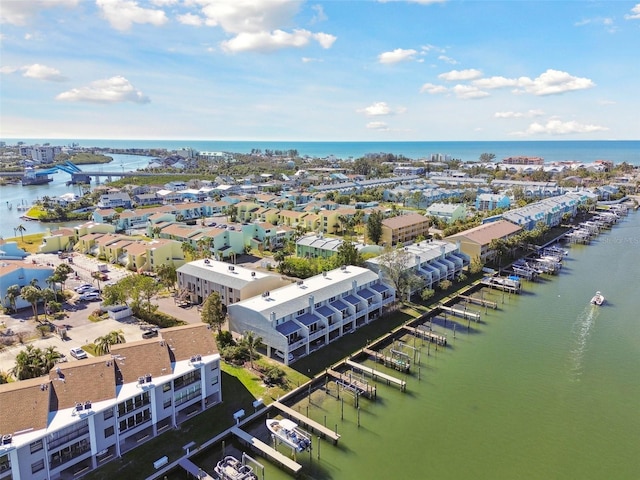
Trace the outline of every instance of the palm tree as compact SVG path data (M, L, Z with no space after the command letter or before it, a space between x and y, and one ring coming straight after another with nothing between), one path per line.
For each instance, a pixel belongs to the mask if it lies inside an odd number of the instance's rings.
M47 319L48 309L49 311L48 306L50 302L56 300L57 296L56 292L52 289L51 288L47 288L41 291L42 298L44 302L45 319Z
M95 350L98 355L103 355L109 353L112 345L126 343L126 340L121 329L116 331L112 331L106 335L99 337L94 340Z
M249 352L250 362L251 367L253 370L253 357L255 352L262 342L262 337L257 336L254 331L244 331L244 337L242 342L247 348Z
M6 298L7 298L9 302L9 306L14 310L12 311L16 311L16 301L18 296L19 298L21 287L17 284L13 285L12 285L7 288Z
M36 378L46 374L52 369L59 358L61 358L61 354L52 346L48 347L44 350L28 345L25 349L18 353L15 365L12 370L12 374L16 379L21 380L32 378Z
M156 227L153 227L152 232L153 238L157 238L161 232L162 230L162 228L158 226L154 226Z
M32 306L33 311L34 315L36 321L38 321L37 303L41 300L42 296L41 290L31 285L23 287L20 291L20 295L25 301L29 302Z
M23 224L19 224L16 228L17 231L20 232L22 242L24 242L24 240L23 235L26 230L26 229Z
M11 379L11 375L9 372L1 371L0 372L0 384L2 384L9 383Z

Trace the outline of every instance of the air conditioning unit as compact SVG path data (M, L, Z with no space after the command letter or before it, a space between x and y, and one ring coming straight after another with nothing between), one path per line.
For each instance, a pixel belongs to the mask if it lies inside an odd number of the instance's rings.
M83 408L83 404L79 403L76 403L75 408L76 411L82 411L84 407Z
M3 437L1 438L2 442L3 445L7 445L12 443L12 434L6 434L1 436Z
M90 410L92 407L92 403L90 401L86 401L84 405L84 409L86 410Z
M146 384L147 383L151 383L152 379L152 375L151 374L147 374L145 377Z
M233 265L231 265L228 267L229 271L234 271L235 269Z
M251 272L251 277L255 277L256 276L256 272Z
M143 377L139 377L138 380L138 384L141 385L145 383L145 378Z
M297 283L298 286L300 286L304 284L305 283L301 280L298 280Z

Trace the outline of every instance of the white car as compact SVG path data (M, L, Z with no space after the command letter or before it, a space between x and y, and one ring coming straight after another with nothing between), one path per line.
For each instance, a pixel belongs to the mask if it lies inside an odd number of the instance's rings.
M101 300L101 298L100 293L96 292L89 292L81 295L80 295L79 299L82 301L96 301Z
M284 353L278 350L276 350L275 353L276 356L283 360L284 360ZM289 362L293 361L294 357L295 356L291 353L289 353L288 356L288 360Z
M84 293L88 290L92 288L94 288L93 285L85 283L79 286L74 289L77 293Z
M77 348L72 348L70 351L71 356L79 360L88 358L88 354L81 348L79 347L75 347Z

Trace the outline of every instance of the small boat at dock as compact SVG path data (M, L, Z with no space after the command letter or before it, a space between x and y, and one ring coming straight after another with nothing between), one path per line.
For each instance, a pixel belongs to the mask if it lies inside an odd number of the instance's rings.
M296 423L288 419L266 419L266 426L276 439L289 446L297 452L301 452L311 449L311 436L306 432L298 427Z
M215 471L216 475L219 480L258 480L257 476L249 465L244 464L239 460L232 456L227 456L216 464Z
M602 295L600 291L597 291L595 295L592 298L590 302L592 305L596 305L599 306L603 305L605 301L605 297Z

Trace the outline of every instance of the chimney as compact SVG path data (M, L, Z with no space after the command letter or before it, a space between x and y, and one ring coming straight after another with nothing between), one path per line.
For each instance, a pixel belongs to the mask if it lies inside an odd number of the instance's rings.
M314 312L314 297L313 295L309 295L308 297L309 307L309 311L312 315Z
M440 248L441 252L441 259L444 259L445 257L445 246L443 243Z
M275 326L276 318L276 314L273 310L271 313L270 311L270 320L272 324L275 324L272 326Z

